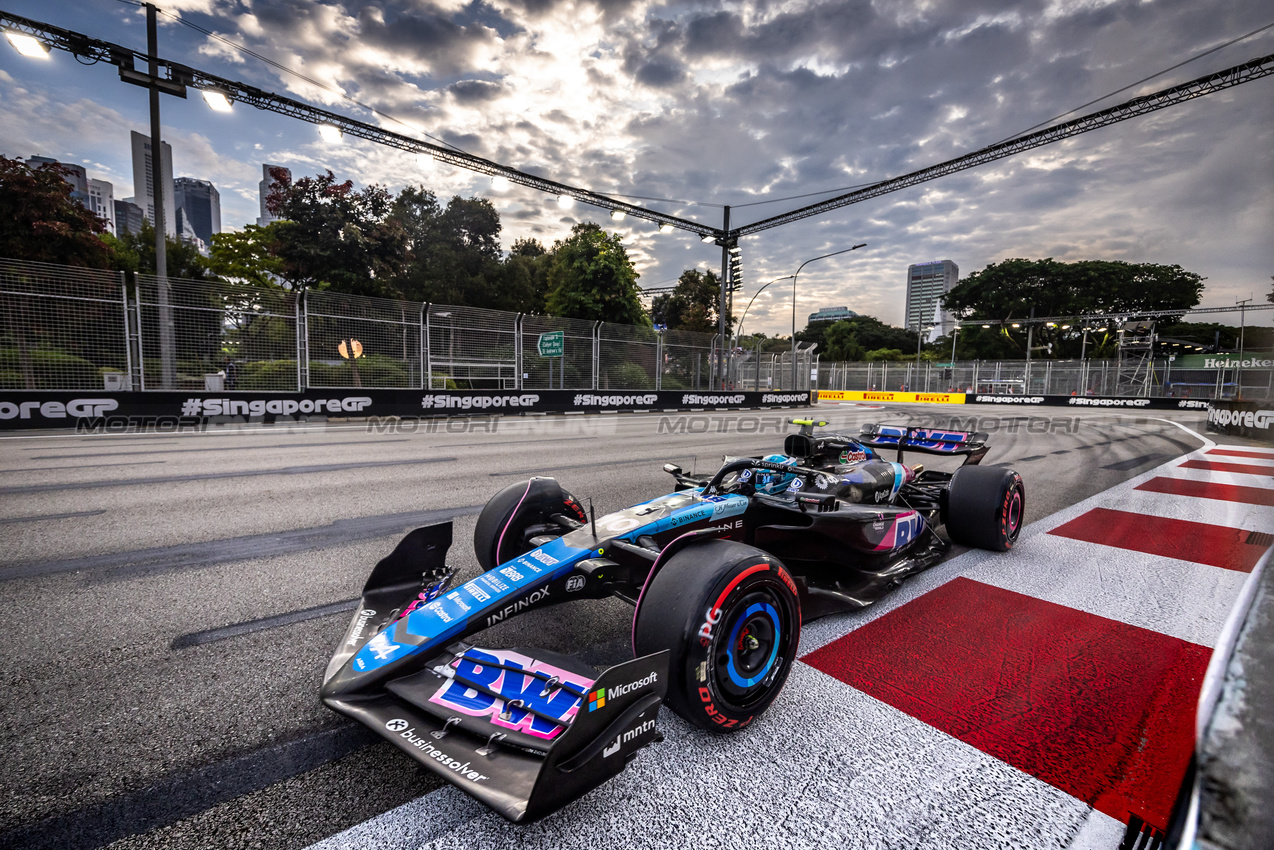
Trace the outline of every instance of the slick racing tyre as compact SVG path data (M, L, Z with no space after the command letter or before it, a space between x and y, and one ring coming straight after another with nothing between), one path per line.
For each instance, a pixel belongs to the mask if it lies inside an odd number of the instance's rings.
M561 536L563 528L549 521L552 515L560 514L583 523L587 517L580 503L553 478L533 478L512 484L498 492L486 503L476 523L474 537L475 554L483 570L489 570L534 548L530 538L542 535Z
M783 688L798 647L801 624L798 586L780 561L753 547L732 541L713 540L691 544L676 552L650 580L635 616L634 647L637 657L664 650L671 650L667 704L688 721L707 730L729 732L745 727L766 710Z
M1021 529L1025 502L1024 487L1021 477L1013 470L996 467L963 466L954 473L949 489L945 522L949 537L955 542L978 548L995 551L1008 551L1015 543Z

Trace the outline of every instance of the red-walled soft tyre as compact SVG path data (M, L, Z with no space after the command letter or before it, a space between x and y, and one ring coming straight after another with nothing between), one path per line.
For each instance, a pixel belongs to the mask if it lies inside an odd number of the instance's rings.
M637 657L670 649L669 684L666 703L689 722L707 730L731 732L749 725L768 708L781 691L798 650L801 622L798 585L779 560L753 547L731 541L711 540L689 545L672 555L653 577L635 614L634 647Z
M948 535L953 541L973 547L994 551L1007 551L1015 544L1022 526L1025 504L1024 486L1021 477L1014 470L998 467L964 466L955 472L950 484L946 514L946 526Z
M534 478L509 485L490 498L483 508L475 525L474 544L476 557L483 570L489 570L534 548L530 542L530 537L536 534L561 534L562 530L548 522L552 514L561 514L581 522L586 521L587 517L580 503L554 479L546 478Z

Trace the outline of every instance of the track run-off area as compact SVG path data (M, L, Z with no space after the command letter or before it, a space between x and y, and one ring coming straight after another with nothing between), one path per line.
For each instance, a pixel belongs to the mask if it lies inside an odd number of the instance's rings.
M0 619L12 657L3 674L0 847L346 848L632 846L1117 848L1131 819L1162 829L1193 748L1196 698L1213 646L1237 594L1274 532L1274 449L1203 435L1203 412L1016 411L972 405L822 405L813 412L847 434L870 422L977 429L990 434L986 464L1011 465L1026 481L1026 527L1015 550L1004 554L961 550L865 611L807 623L788 686L766 716L742 733L721 737L693 729L668 710L659 715L666 741L647 749L616 779L537 824L511 825L318 703L319 680L370 570L411 527L453 519L458 584L480 572L471 545L474 521L487 498L512 481L549 474L602 514L673 490L664 461L703 472L728 455L778 452L798 410L214 427L200 433L93 435L61 432L0 437L0 579L5 593ZM525 646L572 655L600 668L629 659L632 608L617 600L571 602L510 619L477 636L484 646ZM909 454L908 460L944 469L959 462Z

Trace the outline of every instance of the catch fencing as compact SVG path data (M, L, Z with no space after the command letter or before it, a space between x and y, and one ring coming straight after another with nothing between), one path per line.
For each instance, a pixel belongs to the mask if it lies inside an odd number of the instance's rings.
M832 390L939 392L966 392L996 394L1160 397L1215 399L1274 397L1274 370L1267 368L1176 368L1172 359L1165 357L1132 363L1113 360L1055 361L956 361L952 363L878 362L827 363L819 365L818 388Z
M802 349L793 371L790 357L721 348L719 335L429 303L425 304L321 291L298 292L231 281L186 280L0 259L0 389L295 392L312 388L527 390L809 390L816 357Z
M527 390L665 390L718 391L892 390L1116 396L1176 396L1214 399L1271 396L1271 369L1179 369L1169 359L1057 361L858 362L825 364L809 344L776 352L753 346L722 345L719 335L437 304L426 304L319 291L304 293L231 281L196 281L0 259L0 389L47 390L162 390L294 392L312 388Z

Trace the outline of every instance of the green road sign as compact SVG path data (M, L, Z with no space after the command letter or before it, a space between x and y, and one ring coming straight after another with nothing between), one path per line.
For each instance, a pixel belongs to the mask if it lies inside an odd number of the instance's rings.
M560 331L553 332L541 333L538 338L538 352L541 357L559 357L564 355L564 332Z

